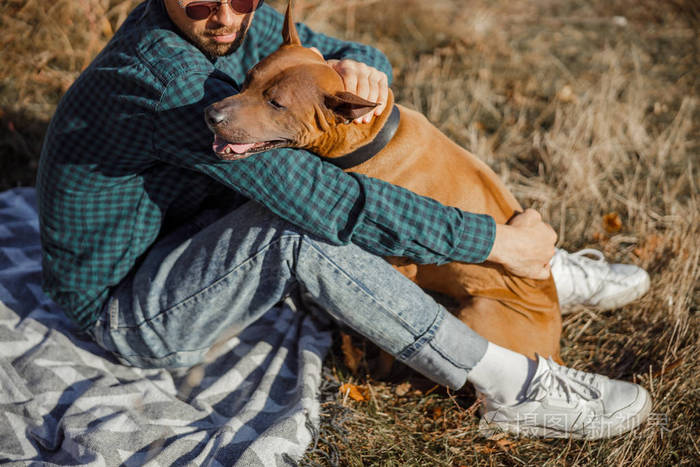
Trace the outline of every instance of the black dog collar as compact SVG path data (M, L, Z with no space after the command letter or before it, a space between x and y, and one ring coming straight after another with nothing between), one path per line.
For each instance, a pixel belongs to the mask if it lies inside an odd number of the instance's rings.
M382 150L395 135L400 119L400 112L397 106L393 106L392 112L382 128L371 142L343 156L335 158L331 158L323 157L324 160L331 163L344 170L360 165L370 159Z

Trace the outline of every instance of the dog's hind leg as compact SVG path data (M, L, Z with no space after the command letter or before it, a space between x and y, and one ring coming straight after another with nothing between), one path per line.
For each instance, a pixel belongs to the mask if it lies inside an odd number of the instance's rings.
M448 295L456 299L461 305L453 313L478 333L490 341L533 358L536 353L544 357L551 357L560 363L561 315L554 283L551 277L546 280L537 280L518 277L508 273L501 266L493 264L475 265L460 263L450 263L442 266L423 265L418 268L417 282L422 287Z
M561 316L556 289L551 275L547 280L533 280L512 275L499 264L488 263L480 264L451 263L439 266L431 265L419 266L415 280L421 287L446 294L458 300L461 305L456 315L475 331L494 343L519 352L532 358L536 353L545 357L551 357L560 362L559 345L561 334ZM507 223L515 213L523 209L498 176L485 164L470 153L465 153L463 161L469 168L464 177L462 198L454 205L466 211L492 214L497 223Z

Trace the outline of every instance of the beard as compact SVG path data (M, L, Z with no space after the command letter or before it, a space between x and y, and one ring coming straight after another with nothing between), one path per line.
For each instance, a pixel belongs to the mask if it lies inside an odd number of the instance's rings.
M191 42L210 59L230 55L236 51L240 46L244 39L251 22L252 16L248 14L237 30L227 28L223 28L212 30L207 30L203 33L196 35L189 32L187 35ZM235 37L233 41L229 43L218 43L214 40L214 36L219 35L228 35L235 32Z

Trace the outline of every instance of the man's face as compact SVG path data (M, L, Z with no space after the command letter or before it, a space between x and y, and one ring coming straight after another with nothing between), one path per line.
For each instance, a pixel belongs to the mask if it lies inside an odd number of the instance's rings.
M195 20L188 17L184 7L193 2L193 0L164 0L167 12L173 22L192 43L208 56L212 58L231 54L240 46L250 25L254 12L241 14L232 9L228 2L220 4L207 19Z

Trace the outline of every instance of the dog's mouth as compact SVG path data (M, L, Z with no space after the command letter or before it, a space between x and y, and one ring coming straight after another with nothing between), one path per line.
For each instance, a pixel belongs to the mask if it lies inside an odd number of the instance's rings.
M238 143L230 142L222 138L216 134L213 144L213 150L219 158L230 161L242 159L257 153L263 152L275 148L286 146L289 142L283 139L249 143Z

